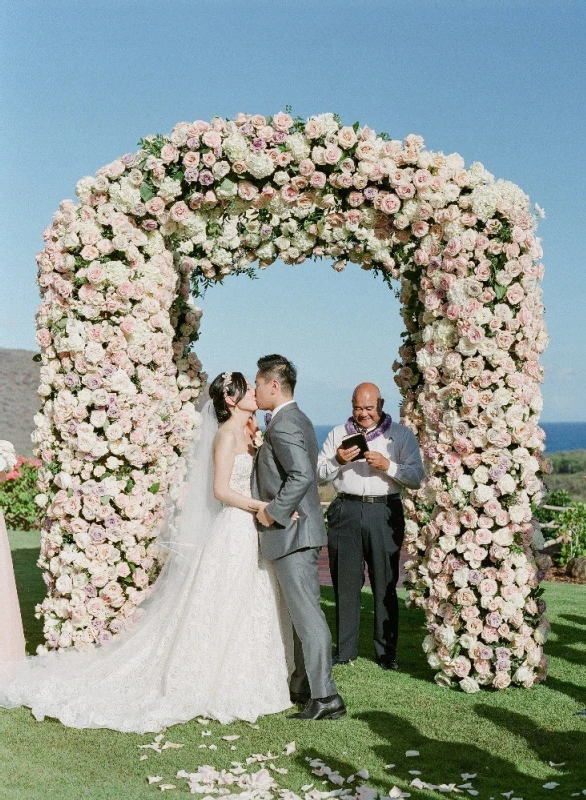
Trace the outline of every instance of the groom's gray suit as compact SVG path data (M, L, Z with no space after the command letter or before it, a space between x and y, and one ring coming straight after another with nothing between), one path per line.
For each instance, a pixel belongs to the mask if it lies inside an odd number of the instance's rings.
M264 443L256 458L252 480L253 497L269 503L265 511L276 521L269 529L259 525L260 548L264 558L272 561L294 627L295 669L290 682L290 692L309 695L313 698L321 698L338 693L331 672L331 635L320 605L320 591L318 573L319 552L327 539L317 486L316 470L319 449L311 420L293 402L278 411L267 427ZM290 518L295 510L300 516L296 522Z

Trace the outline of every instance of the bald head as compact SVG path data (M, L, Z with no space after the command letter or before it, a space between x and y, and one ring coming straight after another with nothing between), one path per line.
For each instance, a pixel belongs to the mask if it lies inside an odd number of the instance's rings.
M367 429L377 425L381 418L384 404L379 388L373 383L364 382L358 385L353 392L352 399L353 417L360 426Z

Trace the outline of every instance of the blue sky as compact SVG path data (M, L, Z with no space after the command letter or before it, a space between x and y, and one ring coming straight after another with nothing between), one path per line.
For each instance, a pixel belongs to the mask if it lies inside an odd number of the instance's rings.
M121 154L135 150L140 137L151 132L169 132L177 121L235 115L239 111L270 114L291 103L294 113L305 116L332 109L350 124L357 120L398 139L412 132L423 135L429 149L461 153L468 164L479 159L494 175L517 182L548 213L538 229L544 243L546 272L544 290L551 344L545 355L544 421L586 420L586 316L584 130L586 4L581 0L476 1L318 0L41 0L4 0L0 5L1 134L0 347L34 348L34 315L38 301L34 255L42 246L41 234L61 199L73 196L76 181ZM363 379L379 382L392 412L400 400L390 373L402 332L398 302L382 283L353 266L339 276L323 261L292 267L276 263L255 282L239 276L210 291L203 302L204 318L198 352L211 376L224 369L240 369L253 376L258 355L282 351L297 363L300 374L298 400L317 424L336 423L347 416L352 387Z

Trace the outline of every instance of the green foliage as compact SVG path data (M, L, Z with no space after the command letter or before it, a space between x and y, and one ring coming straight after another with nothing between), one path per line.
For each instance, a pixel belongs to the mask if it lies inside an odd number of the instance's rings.
M554 474L570 474L581 473L586 475L586 450L575 450L571 451L563 451L555 453L548 456L552 464Z
M586 556L586 503L576 503L571 506L559 514L557 521L560 526L558 533L566 538L563 543L557 560L561 566L566 566L571 559Z
M16 468L8 473L0 483L0 505L8 528L20 530L32 530L38 527L39 510L33 499L39 492L37 485L37 473L41 462L19 456Z
M562 507L568 507L572 505L573 499L567 490L563 489L562 490L554 491L549 494L546 501L546 505ZM541 523L557 522L557 518L560 512L554 511L540 507L535 510L535 518Z

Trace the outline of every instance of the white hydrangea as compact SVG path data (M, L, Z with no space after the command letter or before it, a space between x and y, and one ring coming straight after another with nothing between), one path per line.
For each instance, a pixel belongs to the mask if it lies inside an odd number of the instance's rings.
M226 138L223 142L223 150L226 155L232 162L237 161L244 160L250 152L250 147L246 138L241 133L234 133Z
M150 256L154 256L164 252L165 248L164 238L159 231L152 231L148 236L148 240L144 247L145 253Z
M130 212L135 205L141 201L140 190L134 186L128 178L122 178L119 182L115 182L110 185L109 191L110 199L113 205L118 209L125 212Z
M17 460L15 449L12 443L6 440L0 440L0 472L4 472L12 470L16 466Z
M337 132L339 128L339 125L336 120L333 113L329 112L324 113L310 118L312 120L317 120L323 127L324 132L326 136L331 135Z
M162 197L166 202L170 202L181 194L181 181L166 176L162 181L157 192L158 196Z
M75 192L77 197L84 203L88 201L93 191L94 187L94 177L90 176L86 176L77 182Z
M274 172L275 166L271 158L267 155L263 153L250 153L246 160L247 167L249 171L255 178L260 179L267 177Z
M311 150L309 143L304 135L298 132L288 136L286 140L286 145L291 152L295 161L299 162L309 157Z
M473 162L468 171L468 183L471 187L475 187L481 184L487 184L494 183L495 178L484 166L481 162Z
M109 261L104 266L106 278L111 284L118 285L128 279L129 273L129 269L122 261Z

